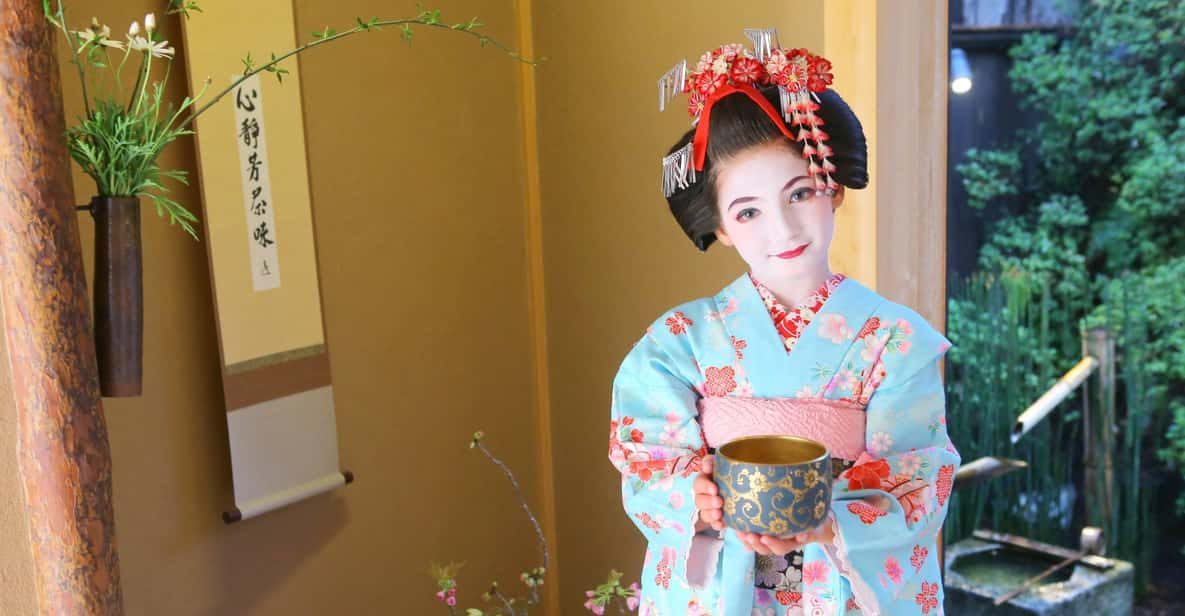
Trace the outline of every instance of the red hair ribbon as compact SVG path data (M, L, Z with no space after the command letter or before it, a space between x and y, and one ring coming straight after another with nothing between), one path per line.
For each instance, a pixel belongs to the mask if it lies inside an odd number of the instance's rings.
M694 164L695 171L703 171L710 129L711 111L715 103L725 96L734 93L741 93L749 97L759 106L786 137L793 141L798 141L796 137L785 124L781 115L766 98L759 93L753 86L746 84L739 86L727 84L716 89L707 100L703 109L699 116L699 120L693 142Z

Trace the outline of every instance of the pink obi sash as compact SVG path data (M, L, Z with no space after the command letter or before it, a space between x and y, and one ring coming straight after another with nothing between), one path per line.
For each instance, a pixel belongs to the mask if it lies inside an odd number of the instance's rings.
M699 400L700 419L708 446L715 448L738 438L761 435L782 435L803 437L821 442L828 448L833 459L856 460L865 450L865 430L866 414L862 407L847 403L823 399L709 397Z

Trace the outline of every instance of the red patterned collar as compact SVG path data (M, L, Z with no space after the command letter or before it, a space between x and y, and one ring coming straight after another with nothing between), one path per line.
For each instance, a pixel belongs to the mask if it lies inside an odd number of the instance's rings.
M806 301L791 310L787 310L777 299L770 290L750 274L750 278L770 314L776 328L782 339L787 352L791 351L803 332L838 286L846 277L842 274L836 273L830 277L808 297Z

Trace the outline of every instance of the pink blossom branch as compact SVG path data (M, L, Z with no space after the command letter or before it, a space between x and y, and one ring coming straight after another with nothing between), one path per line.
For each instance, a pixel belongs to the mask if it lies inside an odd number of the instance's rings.
M509 612L511 616L517 616L517 611L512 606L511 602L495 587L490 592L491 595L501 601Z
M510 481L522 508L525 512L533 526L542 548L543 568L546 572L549 566L549 552L546 539L539 523L530 508L513 473L504 462L492 455L488 449L481 443L482 432L478 432L471 443L471 447L476 447L492 462L500 468Z

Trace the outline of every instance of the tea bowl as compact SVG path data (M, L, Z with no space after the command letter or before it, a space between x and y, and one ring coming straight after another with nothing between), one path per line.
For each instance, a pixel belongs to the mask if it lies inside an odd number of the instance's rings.
M714 457L714 479L723 502L723 521L725 525L738 531L785 538L814 529L826 520L830 504L832 479L830 453L822 443L801 437L766 435L736 439L718 447Z

